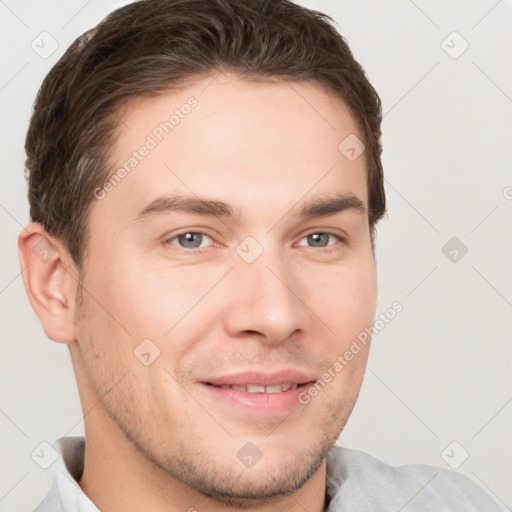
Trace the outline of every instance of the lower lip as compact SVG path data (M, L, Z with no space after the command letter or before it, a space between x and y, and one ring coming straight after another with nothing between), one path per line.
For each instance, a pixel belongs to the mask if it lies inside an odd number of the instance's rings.
M307 390L313 383L313 382L300 385L296 388L276 393L253 393L235 390L230 388L223 388L203 383L199 383L205 391L218 400L220 400L246 413L262 416L282 416L288 414L294 409L301 405L299 399L299 395Z

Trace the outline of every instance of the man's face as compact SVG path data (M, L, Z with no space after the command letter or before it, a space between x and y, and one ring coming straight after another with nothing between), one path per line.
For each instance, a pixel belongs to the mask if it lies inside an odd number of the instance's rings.
M376 279L367 214L354 207L343 208L342 195L356 198L367 208L365 153L355 160L347 158L337 147L348 135L360 133L346 107L315 84L249 83L224 74L190 87L154 98L132 101L119 114L122 131L112 150L113 173L138 152L137 163L131 162L131 171L93 204L90 214L88 251L85 263L83 306L77 317L77 348L73 362L80 365L90 387L121 432L131 440L144 456L174 477L211 497L228 500L269 497L298 489L319 468L349 416L359 392L368 353L363 349L310 400L298 399L342 356L359 333L373 323L376 301ZM194 107L182 109L167 134L161 125L192 96L198 101Z

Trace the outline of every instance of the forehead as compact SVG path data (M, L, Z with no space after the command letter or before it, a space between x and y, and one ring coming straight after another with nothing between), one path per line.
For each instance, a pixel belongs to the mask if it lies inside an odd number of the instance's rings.
M134 216L145 204L164 194L184 193L223 200L239 211L252 209L262 215L269 210L310 199L316 194L324 196L329 193L351 193L367 203L365 153L355 159L347 157L345 141L362 140L354 118L345 103L325 92L318 84L306 82L246 82L232 75L222 74L175 91L170 91L153 98L139 98L128 102L118 114L120 133L111 151L111 185L105 198L92 208L102 210L111 208L113 215Z

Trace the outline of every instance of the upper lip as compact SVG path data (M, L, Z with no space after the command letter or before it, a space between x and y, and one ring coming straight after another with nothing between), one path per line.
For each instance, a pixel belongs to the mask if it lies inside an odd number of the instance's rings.
M217 386L226 385L232 385L243 386L250 385L269 386L287 384L305 384L316 380L316 378L312 373L294 369L284 369L279 371L269 372L265 372L251 371L235 373L205 379L200 381L203 383L209 383Z

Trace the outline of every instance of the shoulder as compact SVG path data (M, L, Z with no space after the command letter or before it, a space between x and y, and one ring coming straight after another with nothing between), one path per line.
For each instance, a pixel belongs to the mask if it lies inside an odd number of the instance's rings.
M438 467L418 464L399 466L391 466L362 451L334 446L328 457L327 493L331 500L328 512L342 512L360 509L390 511L402 510L413 511L455 511L474 512L478 511L497 512L501 510L489 495L467 477L457 472Z

